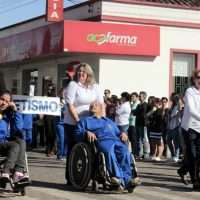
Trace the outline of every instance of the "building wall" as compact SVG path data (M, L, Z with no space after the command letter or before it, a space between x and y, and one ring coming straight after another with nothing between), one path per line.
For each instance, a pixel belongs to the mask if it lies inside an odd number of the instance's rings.
M0 71L3 72L5 83L7 89L11 90L13 86L13 80L17 80L17 92L18 94L22 94L23 88L24 86L22 82L23 82L23 77L22 75L24 70L32 69L33 70L38 69L39 73L38 82L37 92L38 91L37 95L42 95L42 89L43 79L44 77L49 78L51 78L53 83L56 85L57 89L61 88L60 87L60 82L61 78L65 77L66 65L68 63L74 61L86 62L91 65L94 70L95 76L98 83L99 79L99 57L96 55L87 54L83 55L73 54L75 55L70 55L54 59L55 58L48 58L45 60L38 61L36 62L31 62L30 60L29 64L23 64L15 66L11 66L7 65ZM61 70L59 72L58 67L58 66L62 66Z
M200 30L196 29L177 28L169 27L161 27L160 48L160 56L154 58L141 56L141 57L104 56L101 56L100 63L100 83L102 88L109 88L115 94L119 95L122 91L126 91L130 92L143 90L147 91L149 95L154 95L160 97L165 96L169 96L169 90L170 82L172 82L172 78L170 74L170 49L176 49L177 53L180 49L180 52L185 51L200 51L199 40L200 42Z
M113 16L121 17L134 18L146 19L159 20L175 21L178 22L199 23L200 19L199 10L179 9L171 8L147 6L142 5L130 4L123 3L109 2L103 2L102 5L102 15Z

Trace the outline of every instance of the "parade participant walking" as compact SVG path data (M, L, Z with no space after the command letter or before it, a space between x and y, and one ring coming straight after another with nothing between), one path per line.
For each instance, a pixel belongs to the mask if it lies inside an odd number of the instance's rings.
M188 141L186 144L186 152L188 164L188 168L193 186L193 189L196 190L200 191L200 111L200 70L194 70L192 78L193 86L187 89L187 90L184 97L184 112L181 125L183 129L187 132L186 135L186 141Z
M73 133L77 123L80 119L89 116L89 108L91 103L95 101L99 101L102 105L104 108L104 103L103 94L100 90L99 85L95 83L97 82L95 80L94 73L90 65L86 63L82 63L77 66L74 78L74 81L71 81L68 86L65 90L64 92L64 96L67 107L67 108L64 119L65 129L65 133L67 134L68 142L68 153L67 157L68 157L75 142L73 137ZM68 166L67 161L66 166L66 178L68 181L68 169L67 171ZM104 113L105 115L105 110Z

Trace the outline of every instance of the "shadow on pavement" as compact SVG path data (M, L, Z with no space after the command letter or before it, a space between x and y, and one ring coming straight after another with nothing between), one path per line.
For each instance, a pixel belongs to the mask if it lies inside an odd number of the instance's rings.
M171 190L172 191L182 192L180 191L184 192L193 192L192 188L191 187L183 186L185 185L181 186L177 185L178 186L162 183L157 183L143 182L142 185L148 187L153 187L166 188Z
M64 191L77 192L81 193L96 194L107 194L105 195L111 194L109 195L116 194L127 194L127 191L123 192L114 191L104 190L100 187L101 188L97 191L93 191L91 187L89 187L85 190L77 190L72 187L74 186L67 186L66 184L62 184L46 182L39 181L33 180L31 186L32 187L36 187L52 189L56 189Z

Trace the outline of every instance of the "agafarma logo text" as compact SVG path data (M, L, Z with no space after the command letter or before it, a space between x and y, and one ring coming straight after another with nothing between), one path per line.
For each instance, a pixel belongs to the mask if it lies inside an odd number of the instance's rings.
M108 33L98 34L92 33L87 35L87 41L89 42L93 42L97 44L98 45L102 45L108 43L108 44L112 44L128 46L132 46L137 44L138 38L137 36L125 35L120 35L114 34L111 32L106 32Z

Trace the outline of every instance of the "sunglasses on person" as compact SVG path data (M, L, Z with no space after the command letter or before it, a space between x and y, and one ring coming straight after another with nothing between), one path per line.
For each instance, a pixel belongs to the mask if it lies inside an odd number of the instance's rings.
M200 80L200 76L196 76L195 78L199 80Z

